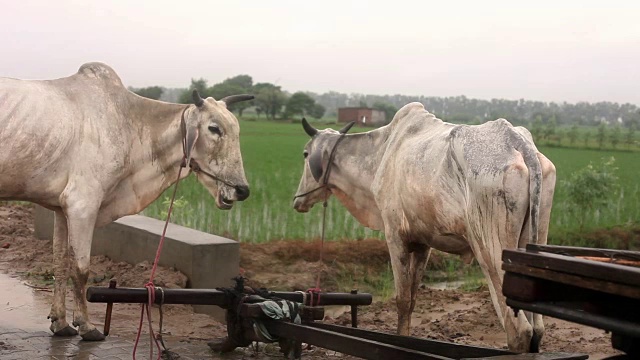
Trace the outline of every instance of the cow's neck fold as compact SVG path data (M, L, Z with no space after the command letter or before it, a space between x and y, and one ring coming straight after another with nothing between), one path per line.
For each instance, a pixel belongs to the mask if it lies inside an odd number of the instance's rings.
M388 131L386 126L369 132L349 135L340 143L334 164L334 168L329 181L331 191L356 219L363 225L376 230L381 230L383 225L380 211L377 207L371 187L383 155L386 141L388 137Z

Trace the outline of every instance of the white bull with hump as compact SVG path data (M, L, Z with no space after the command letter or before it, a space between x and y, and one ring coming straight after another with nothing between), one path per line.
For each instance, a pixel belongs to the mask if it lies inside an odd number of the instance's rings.
M417 293L431 248L460 255L467 263L476 258L487 280L495 310L506 331L509 349L521 352L536 351L544 331L542 316L519 312L517 316L506 305L502 290L501 250L523 247L528 243L546 243L555 182L555 167L534 145L531 135L525 128L512 126L507 120L500 119L476 126L456 125L444 122L427 112L421 103L411 103L399 110L389 125L364 133L344 135L350 126L338 132L332 129L316 130L303 120L304 129L312 138L304 149L305 167L294 204L296 211L305 212L314 204L333 194L362 225L377 230L383 230L390 253L395 285L398 316L398 334L408 335ZM330 174L325 188L321 185L329 166ZM330 164L329 157L335 147L335 157ZM345 138L335 146L341 136Z
M202 99L194 90L194 105L173 104L143 98L127 90L113 69L101 63L87 63L73 76L54 80L34 81L0 78L0 199L30 201L55 211L53 245L55 285L53 302L50 314L52 333L61 336L81 335L84 340L101 340L105 337L91 324L87 311L85 288L89 271L91 243L94 227L105 225L123 216L138 213L152 202L177 180L178 172L184 156L191 159L189 168L183 170L181 176L186 177L192 168L198 175L198 179L216 200L217 206L222 209L230 209L234 202L248 198L249 188L245 176L239 143L239 123L226 106L238 101L252 99L250 95L233 95L216 102L213 98ZM67 279L72 278L75 308L72 328L66 321L65 298Z

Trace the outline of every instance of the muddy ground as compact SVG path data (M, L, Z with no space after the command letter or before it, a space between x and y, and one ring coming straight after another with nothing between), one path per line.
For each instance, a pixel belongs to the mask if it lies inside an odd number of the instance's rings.
M249 285L286 291L306 289L315 285L315 271L323 270L322 289L333 290L350 286L365 289L375 277L373 273L389 267L385 243L376 240L334 242L326 246L324 256L325 264L322 268L317 264L318 248L316 244L297 242L277 242L261 245L241 245L241 270L249 280ZM505 349L506 337L494 311L486 287L480 286L473 291L421 289L412 322L412 335L418 337ZM32 205L0 204L0 271L20 276L26 285L36 288L39 296L51 297L52 261L51 240L37 240L33 234L33 209ZM546 332L542 346L542 351L580 352L590 354L592 360L617 353L610 348L610 336L599 330L546 317ZM189 306L172 305L164 307L164 332L172 338L206 347L207 341L225 336L225 327L208 316L194 313ZM115 263L103 256L94 256L91 260L90 285L107 285L110 278L117 278L120 286L140 287L147 282L150 270L149 261L138 264ZM392 296L390 300L376 299L372 306L360 308L360 328L389 332L393 332L396 325L395 305ZM111 333L135 338L140 312L139 305L116 304ZM156 285L168 287L185 287L187 278L175 269L160 268L156 276ZM250 349L238 350L229 358L267 358L279 356L276 346L261 346L257 353ZM327 322L344 325L350 323L348 308L337 307L327 310ZM102 328L105 304L90 304L90 312L96 326ZM314 348L305 352L307 358L345 357L340 354L322 349ZM47 311L42 311L42 330L48 329ZM72 298L68 296L67 305L70 315L73 310ZM436 269L440 259L437 254L432 261ZM156 322L158 317L156 308L155 313ZM218 357L212 352L212 358Z

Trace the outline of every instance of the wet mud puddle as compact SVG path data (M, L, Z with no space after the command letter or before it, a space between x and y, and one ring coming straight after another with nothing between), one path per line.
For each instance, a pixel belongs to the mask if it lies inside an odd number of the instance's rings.
M49 311L49 299L51 293L38 290L27 286L19 279L10 275L0 272L0 324L7 326L18 326L22 329L28 331L40 331L47 328L49 323L46 317Z

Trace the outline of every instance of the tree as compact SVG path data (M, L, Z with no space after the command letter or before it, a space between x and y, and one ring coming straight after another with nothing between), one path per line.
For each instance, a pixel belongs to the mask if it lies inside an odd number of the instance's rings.
M260 114L264 112L267 118L274 119L280 114L282 108L287 101L287 96L282 91L280 87L270 83L258 83L253 86L253 91L256 97L254 101L256 105L256 112Z
M239 88L244 89L247 91L251 91L251 90L253 86L253 80L251 76L245 74L243 75L237 75L231 78L227 78L227 79L223 81L223 83L228 85L235 86ZM234 95L236 94L231 94Z
M540 115L536 116L536 117L532 127L531 132L535 141L540 141L544 139L544 130L541 117Z
M568 129L558 128L554 137L553 137L556 142L556 145L561 146L562 146L562 142L565 137L566 137L568 133Z
M621 130L620 126L616 124L610 134L609 138L613 148L616 148L621 138Z
M552 115L548 121L544 129L544 133L543 137L548 140L554 140L551 138L553 138L556 132L557 127L557 123L555 115Z
M141 96L152 99L157 100L159 100L162 95L164 91L164 89L158 86L151 86L153 87L148 87L142 88L135 90L133 90L133 92Z
M310 108L309 115L312 117L316 119L321 119L324 114L326 110L324 106L320 104L316 103L315 103L311 109Z
M188 90L184 91L179 98L179 102L184 104L193 103L192 96L192 92L195 88L199 92L200 96L204 98L210 96L209 93L206 80L202 78L196 80L196 79L191 78L191 84Z
M230 95L249 94L253 92L253 81L251 76L247 75L239 75L226 79L222 82L214 85L209 89L209 95L218 100ZM228 107L229 111L237 111L239 116L241 117L244 110L252 106L253 106L253 101L239 102Z
M373 105L373 109L379 110L385 112L386 122L388 123L392 120L395 115L396 111L397 113L397 108L393 105L387 102L380 101L376 101Z
M600 149L602 149L606 138L606 125L603 123L602 122L598 128L598 131L596 137Z
M627 125L627 132L624 138L624 141L630 149L632 148L634 143L635 143L636 137L636 131L638 128L638 120L639 119L635 118L630 120L629 121Z
M315 100L308 95L302 92L296 92L289 98L286 104L285 112L284 116L288 118L297 115L303 117L307 114L312 114L315 105Z
M577 124L573 124L567 134L569 139L570 145L572 145L573 146L578 137L578 126Z
M591 135L591 133L590 131L586 131L584 134L584 143L585 147L588 147Z

